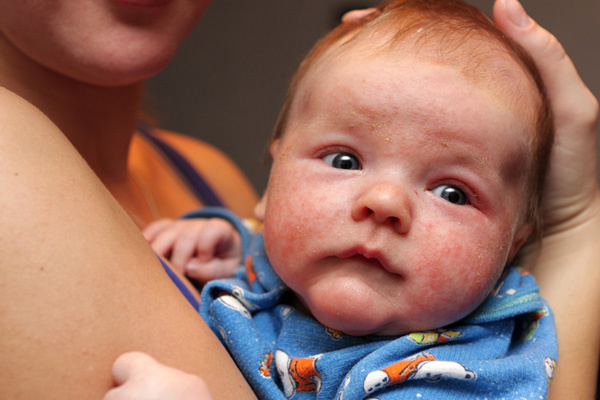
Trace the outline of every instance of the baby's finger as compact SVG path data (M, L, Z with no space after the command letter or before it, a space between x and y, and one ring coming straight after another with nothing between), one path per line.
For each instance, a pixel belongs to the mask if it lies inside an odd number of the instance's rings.
M217 258L204 262L195 258L191 259L186 266L185 270L185 274L189 277L201 283L205 283L211 280L225 278L233 276L240 263L240 258L233 258L223 259Z
M143 236L145 237L147 241L151 243L156 237L161 232L173 224L173 219L164 218L153 222L148 225L142 232Z
M178 237L173 246L170 259L171 263L180 271L185 271L186 266L190 259L196 255L197 251L197 244L203 230L206 229L206 224L200 224L195 221L193 223L189 223L186 228L181 230ZM185 223L190 221L185 220L180 222Z
M112 367L112 372L113 382L118 386L123 384L130 379L146 369L148 365L150 365L157 362L153 358L146 354L139 352L129 352L123 354L117 358Z
M153 250L159 255L164 257L168 257L178 239L181 232L181 226L173 225L168 228L164 229L157 234L150 243Z
M237 231L233 228L231 224L224 220L215 218L206 221L206 226L199 233L197 239L196 250L197 258L203 261L207 261L215 257L228 257L236 255L241 255L241 240Z

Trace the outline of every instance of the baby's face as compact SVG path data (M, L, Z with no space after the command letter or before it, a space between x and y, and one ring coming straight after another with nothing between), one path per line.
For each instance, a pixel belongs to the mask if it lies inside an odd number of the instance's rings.
M267 252L277 272L320 322L329 327L354 335L376 334L393 335L435 328L454 322L473 311L490 292L508 260L512 257L529 232L528 225L521 223L525 205L523 186L532 125L515 104L473 83L454 69L429 61L412 58L397 60L383 54L356 62L332 58L304 79L284 136L273 148L274 162L265 201L264 232Z

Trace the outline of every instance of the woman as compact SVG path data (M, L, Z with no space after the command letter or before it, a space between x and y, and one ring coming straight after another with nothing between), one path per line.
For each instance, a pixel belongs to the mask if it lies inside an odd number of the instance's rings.
M50 134L55 128L6 90L2 90L2 139L18 145L31 129L33 143L22 150L38 160L30 164L33 181L50 182L53 168L64 167L65 178L76 169L88 170L69 162L79 152L94 172L75 185L68 184L61 190L60 178L41 200L64 236L57 231L43 228L45 217L29 215L33 218L17 216L36 195L23 192L24 204L9 214L22 221L15 226L3 218L3 232L11 232L4 244L17 251L16 230L35 234L26 240L37 249L49 249L38 234L49 237L58 246L70 243L72 255L79 254L80 271L62 269L76 260L68 256L61 261L60 271L54 270L45 251L39 252L41 264L11 252L11 261L2 266L19 277L2 290L2 378L2 397L96 398L111 383L109 366L117 355L112 349L134 346L133 336L152 347L176 347L177 336L160 334L176 329L182 335L198 335L199 352L169 351L169 358L193 365L202 362L215 374L224 368L238 374L232 363L216 369L207 363L213 354L218 361L227 357L211 334L205 334L196 313L185 303L154 258L139 270L133 265L122 267L95 264L104 257L91 247L82 248L75 244L84 233L69 229L70 220L108 219L120 222L110 228L113 238L137 237L131 248L147 246L119 207L104 216L93 200L107 188L140 228L158 217L176 217L205 203L193 195L191 187L157 144L141 134L137 128L143 80L163 69L206 8L208 0L193 1L179 0L67 1L0 2L0 85L21 96L41 110L61 131ZM247 181L229 160L206 144L162 132L154 132L158 138L185 150L214 194L228 206L245 215L250 215L256 196ZM119 295L136 287L160 300L160 305L138 308L135 298L124 299ZM53 271L47 284L55 288L48 297L38 285L49 277L28 275L35 270L42 273ZM114 256L128 252L127 239L115 247L117 240L106 247ZM22 285L29 294L21 310L21 295L12 291ZM85 203L91 213L82 219L76 210ZM29 370L22 384L10 377ZM24 126L12 125L21 109ZM123 282L134 281L125 289L108 282ZM90 232L98 232L99 225L89 220ZM66 207L64 215L53 210L60 203ZM100 246L102 239L93 233L88 237ZM148 326L136 322L144 311ZM43 337L29 336L35 325ZM11 128L16 128L20 138L10 139ZM21 181L28 174L16 171L14 177ZM41 315L52 316L47 328ZM54 139L65 143L53 148ZM21 153L19 163L30 157ZM66 139L72 143L77 152L69 148ZM155 318L162 322L157 325L149 322ZM35 356L32 361L21 350ZM6 197L7 205L17 198ZM69 149L63 158L60 149ZM89 280L76 278L83 273ZM78 359L71 366L70 356ZM110 198L104 192L99 198Z
M0 3L0 85L28 100L49 117L61 130L141 230L154 220L165 217L175 218L190 210L205 205L223 205L245 216L250 216L257 197L251 185L233 162L216 149L205 143L180 135L139 125L140 105L144 79L157 73L168 63L179 46L205 10L209 1L143 1L126 1L61 2L42 1L33 6L29 2Z
M7 3L0 3L0 85L22 96L41 110L57 125L140 228L160 217L175 217L204 203L214 204L219 202L250 217L256 197L250 185L234 165L219 152L205 144L178 135L139 126L140 100L144 80L160 71L170 60L176 50L200 17L208 4L209 0L193 1L126 0L122 1L54 1ZM202 189L192 188L165 145L176 150L198 169L210 193L197 193Z
M142 80L161 69L206 6L206 2L153 0L69 1L9 3L0 10L1 84L25 98L27 102L7 91L0 91L0 183L3 195L0 205L2 268L0 303L2 326L0 333L0 398L98 398L111 386L110 367L119 354L136 349L151 354L163 363L203 377L216 398L250 398L254 397L224 350L174 286L136 228L105 188L130 212L146 222L153 217L142 186L128 175L127 146L135 129ZM600 255L592 241L600 232L600 209L595 166L595 125L599 106L582 83L557 42L548 43L549 35L527 18L514 0L498 0L495 16L500 27L531 51L547 82L557 121L557 150L553 156L547 206L547 236L539 259L533 265L545 295L555 309L560 333L573 324L589 332L585 354L579 354L577 341L561 334L561 362L552 390L557 399L566 390L571 398L593 394L598 353L598 321L590 305L598 301L594 286L599 280L596 270ZM563 97L577 98L578 106L560 104ZM46 118L28 103L33 103L50 118ZM577 381L571 371L578 366ZM95 172L85 166L81 154ZM568 279L578 286L565 286Z

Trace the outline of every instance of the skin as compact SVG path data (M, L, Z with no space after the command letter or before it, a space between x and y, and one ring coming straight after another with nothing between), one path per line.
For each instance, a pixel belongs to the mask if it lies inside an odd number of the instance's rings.
M596 173L596 134L598 115L598 102L580 79L571 61L558 41L550 34L529 18L518 2L511 0L497 0L494 9L495 21L504 32L525 47L535 59L546 84L550 96L557 129L556 150L552 153L550 170L547 177L546 192L555 190L556 195L546 199L544 206L545 220L543 244L540 248L525 247L521 252L524 256L522 262L534 271L545 297L552 304L558 324L561 360L555 373L548 399L581 398L595 399L596 376L598 353L598 313L584 311L600 301L596 283L599 278L596 238L600 235L600 201ZM584 342L577 335L560 333L573 323L589 334ZM166 367L153 369L154 379L171 375L173 371ZM371 10L358 10L347 14L344 19L358 18ZM166 385L161 388L166 396L178 392L179 388ZM570 265L569 276L570 284L565 284L565 265ZM131 386L137 393L148 386ZM167 383L182 379L193 379L185 374ZM134 368L141 376L148 369ZM122 392L125 400L130 392ZM198 399L204 392L198 392Z
M138 137L134 137L141 113L140 107L144 80L160 71L170 60L179 46L204 12L210 1L166 0L123 1L101 0L47 1L0 2L0 85L24 98L44 113L69 140L109 191L141 228L159 217L175 218L201 205L178 175L151 149L143 159L130 156L133 151L149 147ZM190 138L185 144L187 158L217 190L223 189L237 199L229 204L242 215L249 216L257 198L250 184L231 161L198 141ZM223 175L230 181L225 187Z
M225 387L232 398L244 398L244 393L238 393L239 373L227 366L228 355L214 343L212 334L198 325L177 291L167 289L171 284L161 276L151 253L109 195L76 153L84 155L104 184L113 184L121 167L125 140L119 134L130 135L137 111L138 90L105 89L78 84L28 62L0 40L0 84L24 96L60 125L60 132L32 106L10 94L0 90L2 130L0 137L0 186L2 190L2 232L11 233L0 242L3 257L0 302L2 320L0 378L1 398L99 398L112 383L108 377L111 363L124 351L137 349L152 353L159 361L204 376L214 393ZM498 25L533 55L544 78L553 103L559 151L553 153L546 187L554 193L545 203L547 233L538 257L529 262L555 312L559 328L560 359L549 398L593 398L595 391L600 325L596 305L600 301L597 239L600 235L600 206L596 170L597 101L581 81L560 43L525 15L525 25L514 24L506 9L516 1L496 0L495 18ZM107 185L123 205L129 191L125 185ZM143 292L162 297L160 302L130 301ZM123 271L128 271L127 280L137 285L116 285ZM573 326L585 333L586 341L572 331ZM64 140L63 134L76 144L76 151ZM90 151L112 149L109 153ZM202 344L198 349L189 342Z
M494 4L494 22L506 34L526 49L534 59L545 84L554 116L556 133L545 185L545 198L543 204L543 234L541 246L527 245L521 252L520 263L530 269L536 277L542 293L554 311L559 343L559 361L548 398L560 400L568 398L595 399L600 343L600 316L594 306L600 302L600 292L596 289L600 278L600 269L596 267L600 261L597 240L600 235L600 194L597 170L597 136L599 109L598 101L580 78L573 63L556 37L542 27L528 15L517 0L496 0ZM343 17L347 22L374 11L368 9L350 12ZM574 325L579 331L586 332L586 341L571 333Z
M120 204L144 226L157 218L148 205L147 192L151 196L162 217L175 218L201 205L183 190L185 196L174 197L173 193L181 193L183 186L178 176L169 173L160 175L160 181L154 180L139 171L133 171L129 156L130 145L141 114L141 103L144 80L160 71L170 60L177 49L207 7L209 0L180 0L128 2L113 0L55 0L15 2L0 0L0 85L24 98L42 111L65 135ZM187 154L190 160L212 174L212 165L217 165L232 180L231 185L238 188L236 195L237 212L249 217L257 198L250 185L234 166L220 162L207 165L201 158L207 152L198 143L190 140L184 147L199 150ZM140 167L158 173L165 167L159 161L151 158L143 161ZM147 177L139 184L141 174Z
M533 122L520 104L468 79L459 71L439 63L411 56L399 59L388 53L363 58L364 49L358 44L344 50L343 56L329 55L301 84L289 125L281 140L272 145L274 161L262 212L257 217L264 221L265 248L276 271L322 324L353 335L395 335L440 327L464 317L481 303L531 230L523 218L525 204L524 173L515 171L526 162L527 138L534 130ZM458 188L468 199L465 205L453 204L439 196L447 188ZM356 169L335 168L335 156L346 153ZM518 83L534 91L523 75Z
M208 4L209 0L191 1L170 0L157 2L124 2L113 0L77 0L39 1L27 0L16 3L8 0L1 0L0 5L0 27L5 40L34 62L55 72L78 81L101 86L121 86L136 83L159 72L170 60L181 43L196 23Z
M143 196L128 172L128 149L139 115L143 79L162 69L207 6L208 1L171 0L154 4L129 4L108 0L77 0L73 1L0 1L0 147L2 151L0 185L8 193L2 200L3 263L0 302L3 329L0 335L0 398L98 399L112 387L111 365L120 354L133 350L146 351L162 363L206 378L215 398L255 398L220 343L165 275L153 252L118 203L147 221L152 219ZM153 190L156 203L174 217L189 209L167 204L169 197Z
M241 240L238 232L227 222L221 219L213 218L211 219L163 219L150 224L143 232L144 236L157 254L165 257L169 256L171 264L187 277L202 284L213 279L231 277L240 264L242 255Z
M214 400L205 382L197 376L164 366L148 355L137 352L130 352L121 356L115 361L112 371L115 382L118 386L111 390L105 395L104 400L160 400L165 398L183 400ZM165 387L169 388L169 392L164 392Z
M526 246L523 250L523 265L527 265L536 277L542 293L554 311L559 343L559 361L550 390L549 399L563 400L568 398L595 399L600 348L600 315L596 308L600 301L600 293L597 289L600 281L600 256L597 243L600 236L600 194L597 170L598 101L582 81L575 67L558 40L529 17L516 0L497 0L494 5L494 20L499 28L522 45L533 57L545 83L555 119L556 137L545 185L545 193L543 206L544 234L541 247ZM586 340L573 333L573 326L580 332L585 332Z
M0 311L2 328L0 332L0 398L21 399L100 399L114 384L111 378L111 366L120 354L136 350L150 354L161 363L204 378L215 399L250 399L255 397L224 348L166 275L156 256L136 227L56 126L28 103L4 89L0 89L0 119L3 125L0 140L0 185L5 193L0 200L1 210L0 251L4 256L0 281Z

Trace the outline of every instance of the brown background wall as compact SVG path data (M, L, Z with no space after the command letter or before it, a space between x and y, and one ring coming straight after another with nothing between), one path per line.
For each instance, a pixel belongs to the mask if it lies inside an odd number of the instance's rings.
M288 81L300 60L316 40L334 25L344 10L372 5L378 2L369 0L213 0L207 12L168 68L149 82L147 100L149 110L159 119L161 126L198 137L219 147L234 159L260 192L266 184L268 169L260 167L263 150L281 106ZM600 0L523 0L524 5L532 17L558 37L577 66L581 76L596 96L600 97ZM490 15L492 0L469 0Z

